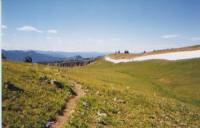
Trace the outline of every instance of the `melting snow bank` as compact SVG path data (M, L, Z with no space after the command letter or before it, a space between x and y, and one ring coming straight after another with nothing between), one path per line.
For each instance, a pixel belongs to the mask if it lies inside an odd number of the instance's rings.
M149 55L143 56L127 59L113 59L107 56L106 55L105 60L111 62L116 63L125 62L140 61L152 60L157 59L172 60L190 59L195 58L200 58L200 50L195 50L193 51L189 51L175 52L167 53L159 54Z

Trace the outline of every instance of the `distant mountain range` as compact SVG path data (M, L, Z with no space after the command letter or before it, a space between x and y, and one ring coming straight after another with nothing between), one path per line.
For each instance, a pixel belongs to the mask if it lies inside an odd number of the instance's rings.
M49 62L63 60L73 59L90 58L95 58L100 56L104 56L105 54L106 53L90 52L62 52L46 51L28 50L4 50L3 48L2 53L7 59L7 60L18 61L24 61L24 59L26 56L30 56L32 58L33 62Z
M77 56L81 56L83 58L93 58L91 57L95 58L99 56L102 56L106 54L107 53L92 52L64 52L50 51L37 51L38 53L48 55L55 57L64 58L69 58Z

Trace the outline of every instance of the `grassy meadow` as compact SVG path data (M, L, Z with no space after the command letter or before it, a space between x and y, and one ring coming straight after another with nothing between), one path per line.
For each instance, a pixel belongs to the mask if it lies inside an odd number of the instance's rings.
M3 97L3 107L2 105L3 113L3 126L11 128L44 128L44 127L48 120L54 120L56 116L61 110L65 104L65 100L68 100L72 94L70 87L71 87L67 80L60 75L59 74L59 69L54 67L49 68L51 67L36 64L32 64L20 62L11 62L5 61L7 62L3 62L3 91L2 89ZM65 87L62 89L55 86L51 84L44 80L42 82L41 78L45 76L49 78L47 79L52 79L57 80L63 82ZM5 83L9 81L15 86L13 87L6 87Z
M158 60L142 62L136 62L115 64L101 60L85 67L75 68L66 71L69 78L79 82L84 86L87 92L87 96L81 99L75 112L71 117L70 123L66 125L66 128L74 128L79 127L83 128L92 127L96 127L100 128L107 127L117 127L121 128L140 127L183 127L200 127L200 59L195 59L191 60L171 61L162 61Z
M46 66L35 64L31 64L20 62L3 62L3 82L7 81L11 81L18 87L25 91L19 93L19 92L8 90L7 88L3 88L3 122L5 126L8 125L11 127L43 127L45 123L51 118L55 118L57 111L61 108L65 101L70 95L69 89L60 89L50 84L39 81L40 77L45 75L49 78L58 80L65 83L66 87L70 86L69 81L74 81L81 84L86 93L86 95L79 100L74 113L70 117L70 122L64 127L69 128L105 128L126 128L137 127L141 128L146 127L186 127L196 128L200 127L200 59L196 59L175 61L154 60L154 61L135 62L114 64L100 59L95 62L87 66L70 68L63 68Z

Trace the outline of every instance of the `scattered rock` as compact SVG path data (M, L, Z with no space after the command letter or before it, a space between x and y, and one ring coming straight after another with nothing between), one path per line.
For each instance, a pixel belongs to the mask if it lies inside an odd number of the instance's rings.
M121 99L120 100L119 98L118 103L124 103L122 104L126 103L126 101Z
M98 116L103 117L101 116L105 117L108 115L106 113L99 110L97 113Z
M64 83L60 82L61 81L53 80L49 79L45 74L43 77L42 75L39 79L41 82L43 82L41 81L46 82L52 85L54 85L58 88L64 89L63 88L65 87ZM74 92L69 86L70 91L71 93L72 91L72 95L76 95L73 93Z
M124 103L122 104L126 103L126 101L121 99L117 99L116 96L113 100L118 103Z
M105 125L107 125L111 122L107 119L109 118L103 117L99 117L98 119L97 117L98 124Z
M54 122L56 121L48 121L45 126L45 128L50 128L52 124L56 123Z
M55 80L49 80L48 83L52 85L54 85Z
M71 95L76 96L77 96L77 94L71 87L67 86L69 91Z
M89 102L84 101L83 102L83 106L87 108L91 105L88 103Z
M98 91L97 90L96 95L100 95L100 92Z
M49 83L53 85L56 85L57 88L59 88L63 89L64 88L64 84L61 82L54 80L50 80Z
M97 120L99 124L103 125L107 125L107 124L102 118L98 118Z

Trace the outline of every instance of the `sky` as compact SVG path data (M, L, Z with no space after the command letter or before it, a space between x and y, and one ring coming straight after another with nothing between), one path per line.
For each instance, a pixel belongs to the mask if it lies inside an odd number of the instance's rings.
M160 49L176 47L180 47L200 44L200 0L2 0L2 49L19 50L33 50L68 51L87 51L110 52L118 50L128 50L132 52L140 52L146 50Z

